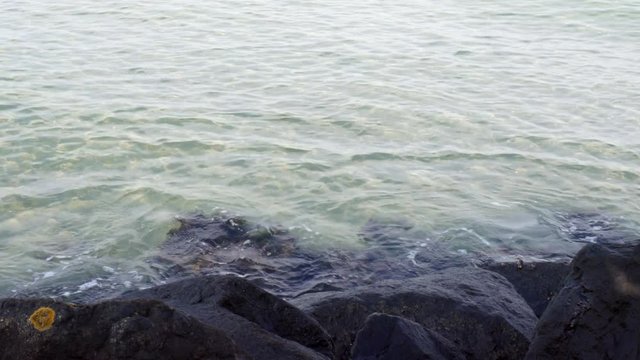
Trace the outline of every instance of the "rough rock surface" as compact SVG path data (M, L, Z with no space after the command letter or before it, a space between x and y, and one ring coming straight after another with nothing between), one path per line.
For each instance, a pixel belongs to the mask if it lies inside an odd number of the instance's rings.
M611 244L607 245L587 245L577 254L571 265L571 272L565 282L564 287L551 302L537 325L534 337L526 359L640 359L640 246L636 240L634 245Z
M227 275L225 276L208 276L189 279L149 289L124 294L124 298L139 298L160 300L196 318L205 323L223 331L231 338L246 352L255 359L324 359L332 354L332 343L328 334L311 318L295 307L239 277Z
M445 338L434 332L425 328L419 324L403 318L379 313L374 313L367 318L363 327L358 333L351 354L353 360L393 360L397 359L410 360L461 360L465 359L464 355L456 349L454 344Z
M74 305L46 299L0 299L0 359L97 359L248 359L225 334L173 309L158 301L147 300L125 301L108 301L91 305ZM44 307L52 313L54 321L47 330L39 330L28 320L36 310Z
M447 269L434 274L400 281L389 280L340 292L310 293L293 299L292 303L316 318L333 337L337 359L347 359L356 334L370 314L377 312L400 316L416 322L440 334L450 340L470 359L520 359L525 355L537 319L532 310L506 279L497 273L471 267Z
M520 295L524 298L538 317L542 315L552 298L559 292L563 285L564 280L569 273L570 268L568 260L560 260L556 261L546 261L526 262L522 261L506 262L491 262L485 263L480 266L485 269L499 273L511 282Z

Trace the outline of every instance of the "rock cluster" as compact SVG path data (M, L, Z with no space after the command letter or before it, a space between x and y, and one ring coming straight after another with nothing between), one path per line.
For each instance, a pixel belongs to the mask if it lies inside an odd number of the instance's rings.
M412 261L430 261L438 267L405 268L404 277L371 277L358 283L346 277L335 282L312 281L303 291L284 297L272 294L273 285L248 276L200 274L148 289L131 291L114 298L91 304L77 305L49 299L1 299L0 305L0 359L355 359L359 360L390 359L640 359L640 245L638 241L586 245L570 262L521 261L501 262L483 260L476 262L456 260L447 267L441 253L429 260L429 251L420 252ZM334 269L345 264L331 264L329 259L300 254L285 233L262 229L248 230L240 221L220 225L179 230L197 242L201 232L209 235L209 243L224 247L251 240L259 254L276 253L296 257L296 264L306 257L310 261L330 263L318 267ZM370 254L387 256L382 266L374 261L375 256L352 257L360 262L350 265L353 271L371 271L391 265L394 252L379 246ZM288 240L278 246L272 242L281 236ZM179 249L188 252L188 246L181 244ZM255 261L244 264L249 268Z
M470 267L446 269L434 274L403 280L387 280L370 285L337 292L306 294L292 300L293 304L312 316L331 334L335 348L335 357L339 359L349 359L355 338L359 335L361 344L367 342L363 334L357 335L372 313L381 313L398 316L416 323L427 331L432 331L451 341L468 359L521 359L527 350L537 319L527 304L504 277L489 271Z

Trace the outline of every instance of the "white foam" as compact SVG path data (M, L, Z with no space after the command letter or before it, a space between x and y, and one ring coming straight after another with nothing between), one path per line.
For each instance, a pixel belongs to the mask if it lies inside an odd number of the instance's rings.
M83 284L82 284L78 287L79 291L85 291L94 287L95 287L99 286L98 281L95 279L94 279L90 281Z

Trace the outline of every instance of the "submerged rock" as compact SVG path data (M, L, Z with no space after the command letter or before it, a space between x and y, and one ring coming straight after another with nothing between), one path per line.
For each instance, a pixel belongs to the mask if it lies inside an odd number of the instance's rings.
M437 269L472 264L468 257L460 256L433 242L427 242L427 235L404 222L369 221L358 235L367 246L361 250L327 249L319 251L299 247L294 236L282 228L254 225L241 218L216 216L212 217L197 215L192 217L180 219L180 226L169 233L168 240L163 246L161 256L154 258L162 278L166 279L174 275L174 279L188 275L225 274L237 274L280 296L291 298L305 292L315 292L323 288L347 288L374 283L382 280L411 278L423 275Z
M397 359L410 360L465 360L464 355L457 349L453 343L440 335L427 329L415 322L400 317L377 313L374 313L367 318L362 328L357 334L351 355L352 360L393 360Z
M210 253L220 249L228 250L238 246L246 250L250 249L264 256L284 256L290 254L295 249L295 238L284 229L277 227L268 227L252 224L245 219L238 217L223 217L219 216L209 217L202 215L193 215L195 216L178 218L181 226L169 232L165 248L173 254L186 254L193 253L196 246L203 253Z
M151 299L160 300L227 334L234 342L254 359L325 359L334 352L330 336L321 328L317 322L295 307L239 277L227 275L225 276L206 276L179 281L145 290L129 292L122 296L128 299Z
M640 239L632 244L586 245L576 256L571 264L571 272L565 281L564 286L547 307L536 328L533 340L526 359L640 359Z
M118 300L103 302L91 305L74 305L46 299L0 299L0 359L40 359L44 360L59 359L173 359L249 359L227 335L163 304L159 301L147 300L124 301ZM51 321L33 319L40 316L54 316Z
M403 220L390 221L379 219L370 219L362 228L358 234L359 238L368 243L373 244L383 244L388 247L402 247L406 246L406 243L416 239L419 235L412 232L414 226L408 222Z
M506 279L496 273L471 267L446 269L434 274L403 280L386 280L367 286L357 287L344 291L306 294L293 299L292 303L319 321L334 339L336 359L348 359L356 334L363 326L368 316L376 312L401 316L437 332L451 341L470 359L519 359L525 355L537 319L530 308Z
M599 213L591 213L586 212L582 213L577 213L559 214L557 222L558 230L570 241L586 243L613 244L617 243L619 244L624 243L634 238L637 234L632 231L621 226L616 219Z
M297 245L295 237L286 230L279 227L268 227L252 224L243 218L218 216L209 217L200 215L179 219L179 227L168 233L168 239L162 247L161 255L156 257L153 262L160 265L160 277L170 277L172 272L177 278L192 275L227 274L236 274L254 282L262 287L280 295L289 296L323 282L331 283L334 263L329 260L329 252L321 253L300 249ZM179 274L171 269L180 269Z

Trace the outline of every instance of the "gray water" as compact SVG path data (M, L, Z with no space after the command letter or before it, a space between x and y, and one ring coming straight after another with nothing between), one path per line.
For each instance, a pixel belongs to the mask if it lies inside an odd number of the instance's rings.
M54 285L65 294L102 286L134 287L159 282L146 259L155 254L180 214L229 212L291 229L306 247L361 248L357 233L370 217L410 222L430 235L423 240L444 243L453 251L479 251L489 254L573 253L580 246L563 236L557 214L596 212L629 229L640 231L640 4L636 0L428 1L241 0L225 1L0 1L0 296Z

